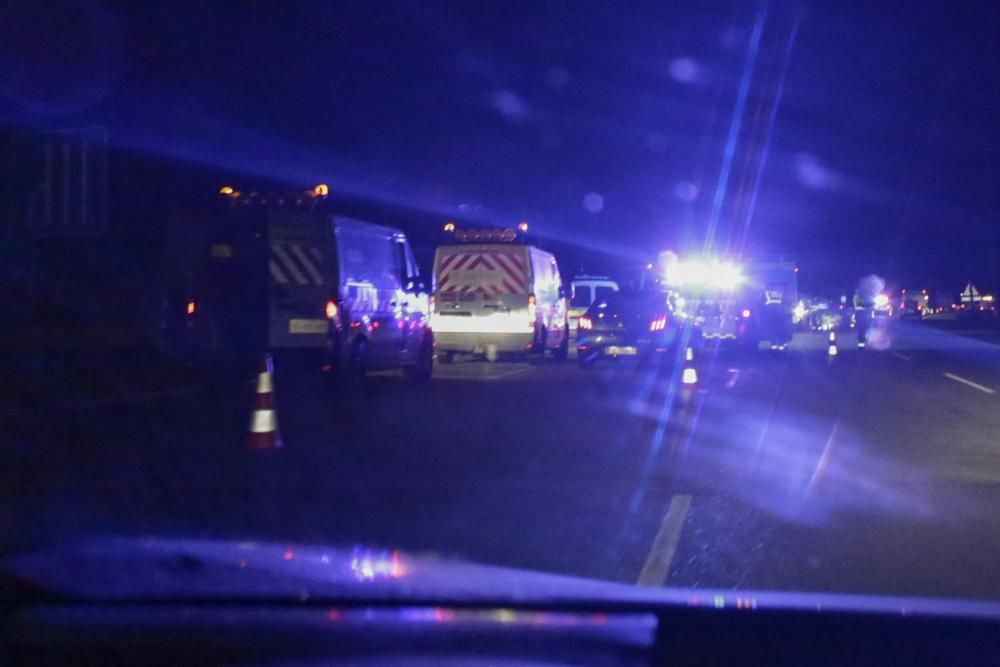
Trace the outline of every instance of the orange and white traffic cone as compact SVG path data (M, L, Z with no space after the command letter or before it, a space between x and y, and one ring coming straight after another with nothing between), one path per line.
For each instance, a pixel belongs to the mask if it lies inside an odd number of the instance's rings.
M283 444L279 433L273 395L273 361L270 354L265 352L258 377L255 404L251 419L249 437L247 445L249 449L258 450L268 450L281 448Z
M688 346L686 349L681 381L685 385L692 385L698 382L697 372L694 366L694 355L692 346Z
M836 356L838 353L838 348L836 340L836 331L831 330L829 335L828 350L828 356Z

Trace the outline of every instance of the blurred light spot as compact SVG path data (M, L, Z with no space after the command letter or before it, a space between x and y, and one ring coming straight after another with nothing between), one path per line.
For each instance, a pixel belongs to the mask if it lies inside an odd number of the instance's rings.
M495 110L508 121L516 123L521 122L526 119L528 112L527 105L521 96L511 91L507 90L497 90L492 94L491 103Z
M699 194L699 189L695 184L688 181L680 181L675 187L675 195L680 201L691 202L697 198Z
M669 66L669 72L671 77L676 81L686 84L693 83L700 78L700 67L693 59L685 57L673 59Z
M583 206L588 212L596 214L602 210L604 206L604 200L603 196L596 192L590 192L585 195L583 199Z
M815 156L805 153L799 153L794 156L793 163L796 175L800 183L809 188L819 190L828 190L835 187L838 175L835 171L821 164Z
M548 68L545 74L545 81L548 86L555 90L561 90L566 86L569 80L569 74L564 68L557 66L553 66Z

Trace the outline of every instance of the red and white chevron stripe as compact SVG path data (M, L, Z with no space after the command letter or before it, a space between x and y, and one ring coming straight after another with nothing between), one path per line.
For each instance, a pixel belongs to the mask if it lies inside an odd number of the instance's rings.
M314 246L295 243L270 242L269 270L272 280L276 283L282 285L321 285L325 283L322 271L322 252Z
M527 277L523 260L520 256L506 252L490 250L457 252L444 256L438 264L437 291L444 293L467 293L472 292L490 294L518 294L526 291ZM478 275L471 273L482 268Z

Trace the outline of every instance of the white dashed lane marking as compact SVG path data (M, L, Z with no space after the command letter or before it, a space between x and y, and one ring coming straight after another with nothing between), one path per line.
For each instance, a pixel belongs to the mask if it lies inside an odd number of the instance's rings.
M638 579L638 585L645 586L660 587L664 585L669 574L670 566L678 545L685 518L691 503L692 495L675 495L671 500L668 510L659 529Z
M995 390L985 386L950 373L946 372L942 375L952 380L960 383L988 394L996 394Z

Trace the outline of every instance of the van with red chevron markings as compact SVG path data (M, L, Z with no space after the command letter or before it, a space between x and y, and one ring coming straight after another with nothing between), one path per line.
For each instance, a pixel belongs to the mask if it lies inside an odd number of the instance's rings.
M547 349L556 359L565 359L568 353L569 331L567 304L555 256L534 246L521 243L521 236L512 229L452 230L452 243L439 247L436 251L431 316L438 361L450 364L456 354L483 354L492 362L502 353L543 355Z

